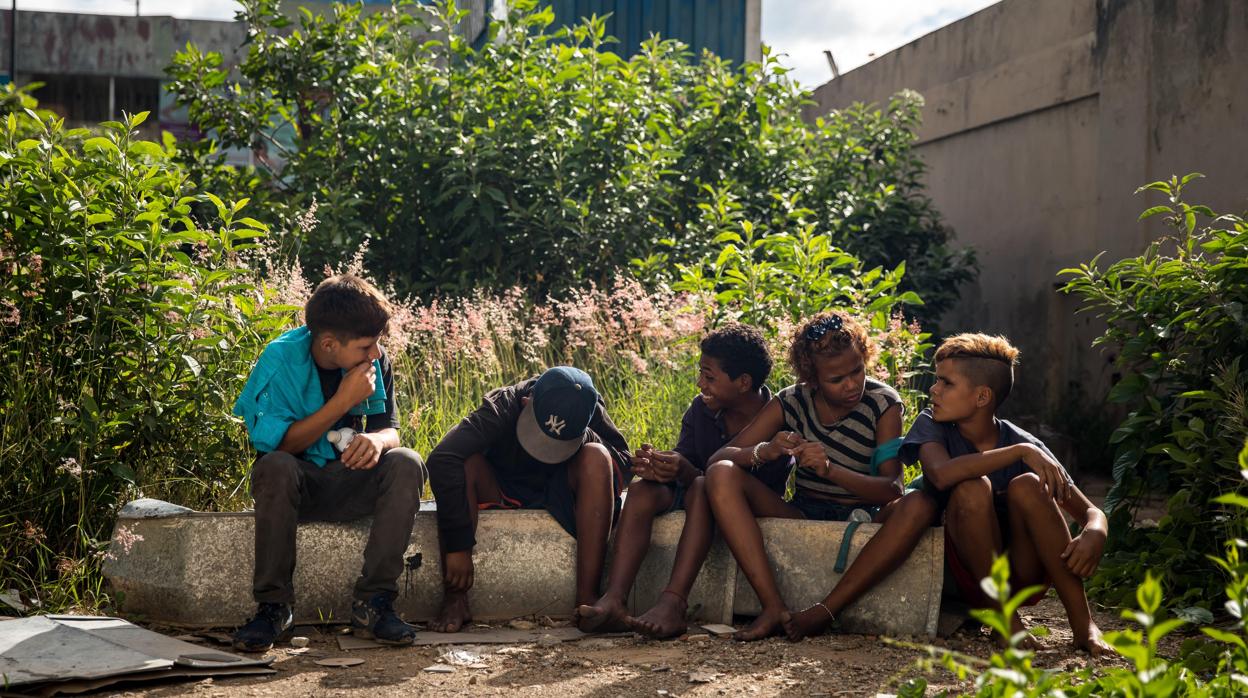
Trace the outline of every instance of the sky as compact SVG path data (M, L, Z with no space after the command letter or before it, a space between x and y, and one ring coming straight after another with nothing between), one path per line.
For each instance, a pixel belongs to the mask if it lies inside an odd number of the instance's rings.
M781 62L794 71L789 75L806 87L813 88L833 77L822 51L831 49L841 73L846 72L945 25L992 4L997 0L762 0L762 41L781 55ZM139 0L142 14L211 19L232 19L237 5L233 0ZM18 9L110 14L134 14L136 0L17 0Z

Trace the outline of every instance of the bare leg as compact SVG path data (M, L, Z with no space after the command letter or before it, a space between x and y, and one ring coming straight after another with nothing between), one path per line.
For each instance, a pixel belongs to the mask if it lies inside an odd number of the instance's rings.
M719 462L708 467L706 489L715 520L736 560L760 599L763 610L751 625L734 635L734 639L745 641L759 640L777 634L787 613L787 609L780 594L766 554L761 529L755 517L803 518L800 511L788 504L759 480L729 462Z
M987 478L983 477L961 482L953 488L947 508L945 524L959 559L977 581L990 576L994 557L1004 553L1002 534L994 505L992 487ZM1021 619L1016 612L1011 618L1011 632L1016 633L1024 629ZM1036 648L1034 640L1028 639L1025 644L1029 648Z
M1081 578L1069 569L1060 556L1071 541L1070 533L1058 505L1045 490L1042 481L1032 472L1014 478L1009 484L1007 493L1011 526L1011 563L1016 557L1027 566L1029 559L1038 561L1053 584L1067 612L1076 647L1086 650L1094 656L1110 652L1110 647L1102 638L1100 630L1093 620ZM1030 570L1033 580L1041 578L1039 570Z
M478 522L478 506L481 501L496 502L502 499L501 491L494 476L490 465L483 454L477 454L465 459L465 481L469 512L474 533ZM442 606L436 618L430 625L430 629L439 632L459 632L472 618L468 600L468 589L456 590L444 585L444 596ZM446 567L445 551L440 551L440 562L444 571Z
M637 618L632 625L633 629L654 638L664 639L682 634L687 628L685 617L688 596L699 572L709 552L714 531L714 523L709 502L706 495L706 477L698 477L691 484L685 494L685 523L677 546L673 568L667 587L651 609Z
M598 586L604 566L614 507L613 466L610 454L602 444L590 443L584 445L569 464L568 471L569 484L575 495L575 512L577 539L576 606L592 604L598 595Z
M822 602L823 606L816 605L794 614L783 625L789 640L795 641L827 630L836 614L890 574L906 560L924 534L934 522L937 514L937 504L931 496L921 492L913 492L887 504L875 520L884 525L868 542L828 595Z
M610 632L628 629L626 601L641 564L649 548L654 520L657 515L671 506L675 491L666 485L645 480L632 482L621 514L615 539L615 550L605 592L594 604L578 606L576 614L578 627L584 632L605 631Z

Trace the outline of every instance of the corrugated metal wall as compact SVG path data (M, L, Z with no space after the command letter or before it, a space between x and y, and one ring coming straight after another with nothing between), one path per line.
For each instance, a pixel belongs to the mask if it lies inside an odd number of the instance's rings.
M553 7L556 18L555 26L572 25L593 14L608 15L605 33L618 39L619 43L609 44L607 48L626 58L636 53L641 43L654 32L665 38L674 38L688 44L698 56L704 47L723 58L739 63L746 59L747 0L547 0L542 3Z

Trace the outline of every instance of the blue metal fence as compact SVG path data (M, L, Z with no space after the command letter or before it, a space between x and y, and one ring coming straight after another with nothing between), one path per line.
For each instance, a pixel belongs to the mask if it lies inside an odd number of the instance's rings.
M572 25L593 14L601 16L610 14L606 23L606 34L620 40L606 47L625 58L637 52L641 43L653 33L687 43L697 56L705 48L719 56L739 64L745 60L746 0L546 0L543 4L553 7L556 18L555 26Z

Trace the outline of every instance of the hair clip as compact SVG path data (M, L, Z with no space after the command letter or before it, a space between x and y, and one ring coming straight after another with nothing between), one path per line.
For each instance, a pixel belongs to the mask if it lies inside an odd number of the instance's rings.
M804 340L812 342L817 341L831 331L839 331L843 329L844 321L840 315L833 314L813 324L806 329L803 334Z

